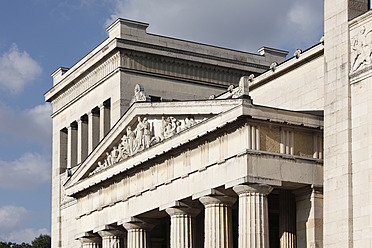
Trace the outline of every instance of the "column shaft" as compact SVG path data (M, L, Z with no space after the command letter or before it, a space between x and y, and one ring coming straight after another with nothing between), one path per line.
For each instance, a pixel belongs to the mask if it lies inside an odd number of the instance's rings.
M99 106L100 112L100 135L99 139L102 140L106 134L107 134L110 129L110 111L109 107L104 104L102 104Z
M195 217L201 210L188 207L172 207L165 210L171 216L170 237L171 244L170 247L173 248L191 248L195 247L195 243L194 239L195 233Z
M90 111L88 114L88 153L90 153L95 147L98 144L99 140L99 116L98 114L93 112L94 111Z
M127 243L128 241L127 246L129 248L148 248L147 231L143 229L130 229L129 231L128 229Z
M72 124L67 128L68 132L68 140L67 159L67 168L71 168L77 165L77 127L74 125Z
M102 248L123 248L123 238L124 232L113 229L110 229L106 230L98 231L98 233L102 238Z
M296 248L296 206L294 197L291 192L292 191L286 190L280 190L279 197L279 226L280 248Z
M235 198L226 196L204 196L199 199L205 207L205 237L204 241L205 243L204 248L232 248L233 243L232 226L232 217L231 206L236 200Z
M124 222L122 224L127 231L127 247L130 248L149 248L148 235L148 231L150 231L153 227L153 225L151 224L146 223L142 222Z
M269 237L268 206L267 195L271 192L272 188L268 186L264 185L240 185L233 188L235 192L239 195L239 248L264 248L269 247Z
M122 239L120 237L116 236L105 236L103 237L102 238L102 248L122 248L121 243L122 245Z
M77 156L77 163L79 164L87 157L88 153L88 124L86 120L80 119L76 122L78 123L78 127L77 148L78 151Z

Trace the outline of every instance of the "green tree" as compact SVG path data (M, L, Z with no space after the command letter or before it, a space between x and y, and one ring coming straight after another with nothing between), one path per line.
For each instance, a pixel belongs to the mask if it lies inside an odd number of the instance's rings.
M32 248L50 248L51 246L51 237L48 235L40 235L40 236L36 238L31 242L32 244ZM22 247L20 247L18 248L24 248ZM29 248L28 247L24 247L25 248ZM30 247L31 248L31 245Z
M23 242L22 244L18 244L9 242L8 243L2 242L0 242L0 248L31 248L33 247L29 244Z

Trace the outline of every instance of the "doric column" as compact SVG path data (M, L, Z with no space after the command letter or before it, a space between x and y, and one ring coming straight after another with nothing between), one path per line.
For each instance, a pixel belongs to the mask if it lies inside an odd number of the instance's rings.
M269 237L268 206L267 195L272 191L272 187L265 185L252 184L250 185L239 185L232 188L239 196L239 248L264 248L269 247Z
M101 244L102 241L100 237L97 235L86 233L82 233L84 234L81 234L76 237L80 242L81 244L81 248L100 248L102 247Z
M80 241L82 246L80 247L85 248L101 248L101 240L98 238L92 238L87 237L83 238L79 238Z
M99 141L99 113L94 110L92 110L88 112L88 153L90 153L98 143Z
M106 134L107 134L110 129L110 109L108 105L104 103L99 105L100 113L100 133L99 140L102 140Z
M130 248L149 248L149 242L148 231L150 231L153 227L153 225L151 224L146 223L142 221L134 221L121 223L127 231L127 247Z
M286 190L280 190L279 195L279 228L280 248L296 248L296 206L294 197L291 192L292 191Z
M200 211L199 209L191 208L186 206L184 207L173 207L166 209L167 214L171 216L170 239L170 248L191 248L195 247L194 239L195 227L195 217Z
M67 127L68 135L68 139L67 158L67 168L72 168L72 167L77 165L77 126L75 122L73 123L72 123Z
M88 153L88 126L87 117L86 115L81 117L77 120L78 129L77 144L77 164L79 164L87 157Z
M205 237L204 241L205 243L204 248L232 248L233 243L232 228L232 216L231 207L236 200L234 197L227 196L221 195L215 195L211 196L204 196L199 199L201 203L205 206Z
M117 230L112 229L112 230L109 229L107 230L98 231L98 234L101 236L102 240L102 248L124 248L123 242L124 232Z

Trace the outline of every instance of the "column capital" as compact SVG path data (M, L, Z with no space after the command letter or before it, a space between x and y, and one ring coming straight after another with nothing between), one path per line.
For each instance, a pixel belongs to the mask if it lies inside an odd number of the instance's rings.
M84 115L80 117L75 121L79 124L80 124L84 122L85 124L88 120L87 119L87 115Z
M106 225L99 228L94 229L94 232L99 234L102 238L111 236L115 236L120 237L124 236L124 231L118 229L111 226L108 226Z
M75 239L79 240L82 244L93 243L100 243L101 241L101 237L95 234L89 233L83 233L78 235L77 236L76 234Z
M89 111L88 111L87 115L90 116L99 116L99 112L97 112L97 109L93 109Z
M77 129L77 123L75 122L71 122L73 123L70 123L67 127L68 130L75 129Z
M122 220L117 223L121 225L128 231L135 229L143 229L147 231L148 231L152 230L155 225L148 223L147 223L140 219L136 218L130 218L127 220Z
M201 210L196 208L192 208L187 206L180 206L176 207L172 207L168 208L165 210L168 215L172 217L174 216L187 215L194 217L199 214Z
M251 184L247 185L245 184L241 184L243 185L238 185L233 187L233 190L239 195L253 193L257 193L265 195L268 195L273 189L273 187L268 185L262 184Z
M199 198L199 200L206 208L208 205L217 204L223 204L229 206L231 206L238 200L234 197L233 197L225 195L211 195L207 196L203 196Z

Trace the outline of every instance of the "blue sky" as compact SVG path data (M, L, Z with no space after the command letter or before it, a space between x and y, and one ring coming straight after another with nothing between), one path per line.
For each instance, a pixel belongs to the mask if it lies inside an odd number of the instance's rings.
M256 53L260 47L265 46L288 50L290 58L297 48L305 49L317 43L323 34L323 0L283 0L279 1L269 0L188 0L127 0L123 1L115 0L9 0L3 1L0 10L0 199L0 241L29 242L41 233L50 233L51 179L51 106L44 102L43 94L52 87L51 73L59 67L70 67L78 61L107 37L105 28L118 17L142 21L150 24L147 32Z

